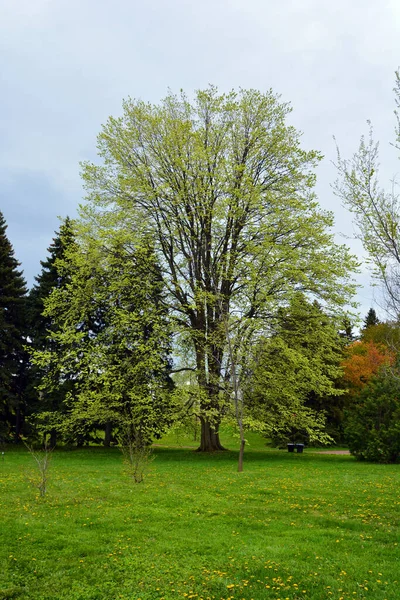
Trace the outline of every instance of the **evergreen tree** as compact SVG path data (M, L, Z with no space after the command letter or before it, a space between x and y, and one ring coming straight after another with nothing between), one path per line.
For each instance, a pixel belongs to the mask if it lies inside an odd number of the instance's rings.
M1 333L0 342L0 412L2 425L1 436L6 437L12 434L17 440L20 434L23 420L24 408L24 400L27 366L27 357L24 347L26 336L26 283L19 268L20 264L15 258L13 248L6 234L7 226L2 213L0 211L0 329Z
M36 348L46 344L46 339L48 335L48 330L52 328L53 323L51 317L43 315L44 307L44 301L54 289L65 285L68 275L65 273L60 272L60 267L57 261L61 261L64 257L65 251L74 241L74 236L71 218L67 217L56 234L47 250L48 256L45 261L40 261L42 269L40 275L34 278L36 282L29 294L30 324L33 329L32 333L33 343Z
M153 437L160 436L172 418L170 391L172 382L169 376L170 364L170 339L168 316L164 306L162 278L152 250L147 244L133 248L124 240L108 238L100 241L80 238L78 246L68 249L61 265L70 275L69 285L55 288L45 302L45 315L52 318L55 326L48 337L56 350L44 349L34 351L34 361L45 373L41 389L46 396L52 396L55 386L68 379L73 385L73 391L69 393L63 406L65 413L56 415L50 411L41 415L47 423L55 423L58 416L58 427L67 441L81 443L100 428L109 425L130 438L141 448L147 447Z
M250 370L245 394L248 411L253 418L265 423L263 431L277 443L289 441L294 435L297 441L304 439L323 442L330 441L325 432L325 418L328 414L333 421L332 408L344 391L338 389L336 383L342 373L341 364L343 342L332 319L324 313L317 302L310 303L304 295L299 293L292 300L289 306L278 311L278 317L268 336L260 339L254 349L249 361ZM335 433L330 426L329 433Z
M349 319L348 318L344 318L341 325L339 333L340 337L344 338L348 343L350 343L355 340L355 337L353 331L353 325Z
M64 287L69 280L70 276L63 262L65 258L66 250L72 246L74 242L73 222L67 216L52 241L48 249L48 256L45 260L40 262L42 269L40 274L35 278L36 282L29 294L29 304L30 344L32 353L39 350L48 350L54 358L58 350L57 346L49 337L57 328L53 318L44 313L45 302L54 290ZM49 376L48 369L44 369L34 364L31 369L30 376L30 394L29 413L55 412L63 410L63 402L67 393L74 386L69 378L61 378L57 369L52 369L53 382L51 395L37 391L43 378ZM50 442L53 446L56 441L56 432L53 427L50 431L51 438Z
M380 322L378 318L374 309L370 308L367 315L364 320L364 329L367 329L368 327L378 325Z
M400 384L398 373L394 369L387 370L383 368L368 383L354 399L346 415L345 434L350 451L357 459L383 463L393 463L398 462L400 455Z

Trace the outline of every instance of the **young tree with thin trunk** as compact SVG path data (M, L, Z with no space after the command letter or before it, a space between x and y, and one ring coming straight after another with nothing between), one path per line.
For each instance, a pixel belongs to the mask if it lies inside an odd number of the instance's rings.
M241 364L238 355L238 345L235 346L231 337L231 333L228 321L225 324L225 331L227 347L227 366L226 381L229 382L228 389L233 398L233 408L236 424L239 432L240 442L238 462L238 472L243 472L243 467L244 451L246 442L245 435L244 410L244 405L243 392L241 384L240 371Z
M83 164L83 173L88 202L81 214L88 226L122 230L135 237L139 228L150 236L160 263L170 308L175 320L176 329L183 332L191 339L200 391L201 451L222 450L218 427L226 409L224 393L221 389L227 346L223 325L233 313L240 319L262 320L272 313L298 289L320 298L336 309L344 306L354 292L348 275L357 266L345 247L335 245L329 229L333 222L332 215L319 209L313 189L315 180L314 169L321 158L319 152L302 150L299 134L286 120L291 108L270 91L264 94L251 89L220 95L215 87L196 92L192 103L184 94L167 96L161 104L153 105L130 99L124 102L122 117L109 119L98 138L98 146L103 165ZM112 222L107 224L107 213Z

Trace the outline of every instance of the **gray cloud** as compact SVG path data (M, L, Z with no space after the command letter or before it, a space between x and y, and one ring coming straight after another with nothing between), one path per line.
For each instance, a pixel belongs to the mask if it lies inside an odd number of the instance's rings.
M1 207L9 223L9 234L27 277L31 281L58 225L57 215L73 214L82 197L78 162L95 158L96 135L109 115L119 114L122 98L129 95L156 102L166 94L167 89L192 91L213 82L225 91L234 87L272 88L293 104L292 122L304 132L304 145L322 150L326 157L319 169L318 195L322 206L333 210L336 216L336 230L353 237L353 229L349 215L341 208L330 187L336 175L331 162L336 157L332 136L336 135L344 155L349 155L357 146L360 134L366 130L365 121L371 117L382 144L382 177L387 181L398 169L397 158L389 146L393 130L393 73L400 60L400 4L395 0L362 0L329 2L322 0L246 0L170 0L151 0L145 3L134 0L18 0L0 0L0 163ZM372 291L367 286L360 296L364 313L372 301ZM360 245L349 238L348 243L359 253ZM369 277L365 272L361 279L365 284Z

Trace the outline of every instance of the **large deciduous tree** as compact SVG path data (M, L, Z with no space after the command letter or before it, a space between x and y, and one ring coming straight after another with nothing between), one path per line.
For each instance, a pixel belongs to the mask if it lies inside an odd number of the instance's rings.
M400 327L398 322L380 322L375 325L371 325L361 330L360 335L361 341L366 342L373 341L377 346L381 345L385 346L391 350L397 352L400 347Z
M153 105L130 99L124 102L122 117L109 119L98 138L98 146L103 165L83 164L83 175L87 191L88 204L81 214L93 228L123 229L134 238L139 228L152 239L160 264L176 326L191 339L199 386L202 431L200 449L209 451L221 449L218 430L223 411L222 374L226 357L226 334L224 325L234 312L236 321L262 319L275 312L278 306L298 290L317 296L332 307L342 307L353 292L347 276L356 266L345 247L335 245L329 230L333 222L331 214L319 208L313 190L315 180L314 169L321 157L318 152L302 150L300 135L286 120L291 108L270 91L264 94L250 89L220 95L214 87L196 93L192 103L184 94L167 96L161 104ZM109 213L112 225L105 216Z
M24 347L27 332L26 313L26 284L21 271L19 269L19 264L14 255L14 251L6 233L7 227L4 217L0 211L0 354L0 411L2 423L7 425L10 431L3 431L3 436L11 432L17 440L21 432L24 403L24 393L26 384L27 356Z

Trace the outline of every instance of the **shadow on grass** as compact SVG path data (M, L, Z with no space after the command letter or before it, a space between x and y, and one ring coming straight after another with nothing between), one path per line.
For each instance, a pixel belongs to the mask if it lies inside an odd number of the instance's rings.
M307 448L304 453L290 453L285 450L280 450L266 447L262 449L254 449L250 446L245 449L244 468L246 468L246 464L273 464L277 463L294 464L305 464L309 463L318 464L330 463L343 464L349 461L355 461L354 457L347 455L324 454ZM154 446L153 450L154 456L161 461L198 464L210 463L219 464L235 464L238 460L238 450L228 450L221 452L196 452L196 448L191 448L160 446ZM78 459L82 463L97 461L100 457L107 461L121 462L121 452L118 447L90 446L81 448L60 446L56 448L55 455L62 454L64 458ZM5 461L9 455L17 456L22 458L28 455L26 448L16 445L5 446Z
M264 450L253 450L250 448L245 454L244 461L249 464L260 463L267 463L286 462L295 464L336 462L341 463L356 460L351 455L334 455L308 452L300 453L290 453L284 450L280 450L267 448ZM167 461L200 463L212 461L218 463L235 463L238 459L238 451L228 450L223 452L201 453L191 449L160 447L154 448L154 454Z

